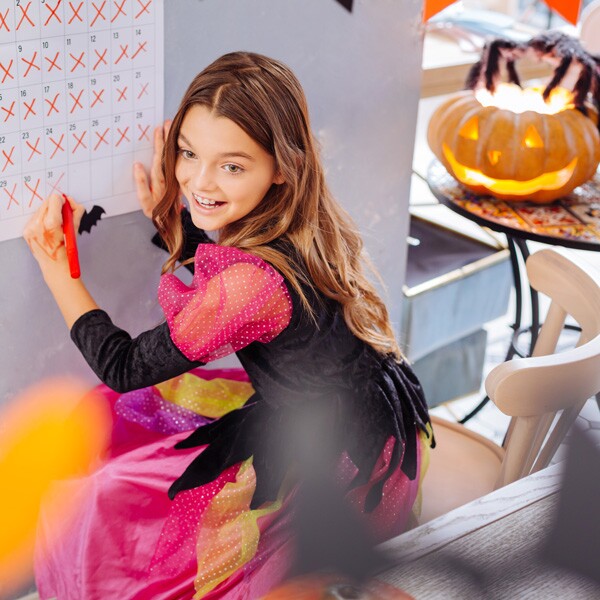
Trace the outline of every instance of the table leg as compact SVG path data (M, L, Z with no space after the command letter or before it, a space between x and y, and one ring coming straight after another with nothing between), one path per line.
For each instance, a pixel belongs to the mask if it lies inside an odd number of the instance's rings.
M530 254L525 240L507 235L507 245L509 250L515 290L515 319L511 327L514 332L505 357L505 361L513 358L515 354L523 356L519 351L517 345L518 338L524 331L529 330L531 334L529 349L530 356L536 343L539 330L539 301L538 292L530 286L531 326L526 328L522 328L523 292L523 287L520 259L525 263ZM467 422L483 409L489 400L487 394L473 410L463 417L459 422L463 424Z
M540 326L539 319L539 301L538 292L529 285L530 293L531 319L531 324L529 328L531 334L529 350L529 355L532 355L538 335ZM520 251L523 261L524 265L530 255L526 240L517 238L513 242ZM518 273L519 285L520 287L520 273ZM513 345L517 342L513 339ZM514 333L519 333L516 329ZM518 353L516 348L514 352ZM517 285L515 278L515 286Z

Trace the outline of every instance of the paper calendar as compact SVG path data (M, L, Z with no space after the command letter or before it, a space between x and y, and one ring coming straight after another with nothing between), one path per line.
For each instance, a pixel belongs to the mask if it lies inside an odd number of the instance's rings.
M52 190L67 193L89 208L94 204L100 204L110 216L138 209L132 174L133 163L138 160L149 166L152 155L152 131L163 119L163 0L0 0L0 240L19 237L29 216Z

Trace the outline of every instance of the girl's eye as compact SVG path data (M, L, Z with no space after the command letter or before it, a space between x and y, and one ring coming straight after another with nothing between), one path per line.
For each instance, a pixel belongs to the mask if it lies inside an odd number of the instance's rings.
M195 158L195 154L192 151L184 149L179 149L179 153L186 159L193 159Z
M242 172L243 170L240 166L233 164L227 164L223 166L225 170L230 173L235 174Z

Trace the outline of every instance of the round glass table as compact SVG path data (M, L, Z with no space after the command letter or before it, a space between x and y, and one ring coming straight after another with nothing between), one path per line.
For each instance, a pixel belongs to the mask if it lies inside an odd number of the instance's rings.
M431 191L438 200L455 212L484 227L505 234L510 254L514 280L516 301L513 339L506 356L507 361L516 354L523 355L517 348L518 336L526 330L531 332L529 350L530 354L536 342L539 328L539 304L537 291L529 286L531 302L531 325L525 327L521 325L523 302L521 261L524 265L530 253L526 242L532 241L590 251L600 251L600 172L596 173L595 177L577 188L569 195L549 203L515 202L498 199L488 195L479 195L467 189L453 178L439 160L434 160L428 169L427 182ZM482 406L484 402L460 421L466 423Z

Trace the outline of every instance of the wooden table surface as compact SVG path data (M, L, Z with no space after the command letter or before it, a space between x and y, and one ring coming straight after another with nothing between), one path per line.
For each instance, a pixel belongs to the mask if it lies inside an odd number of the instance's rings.
M436 599L502 599L521 598L597 600L600 589L590 580L566 571L543 564L537 557L537 553L552 525L559 489L561 465L559 464L510 485L408 532L381 546L397 565L381 574L378 578L405 591L417 600Z

